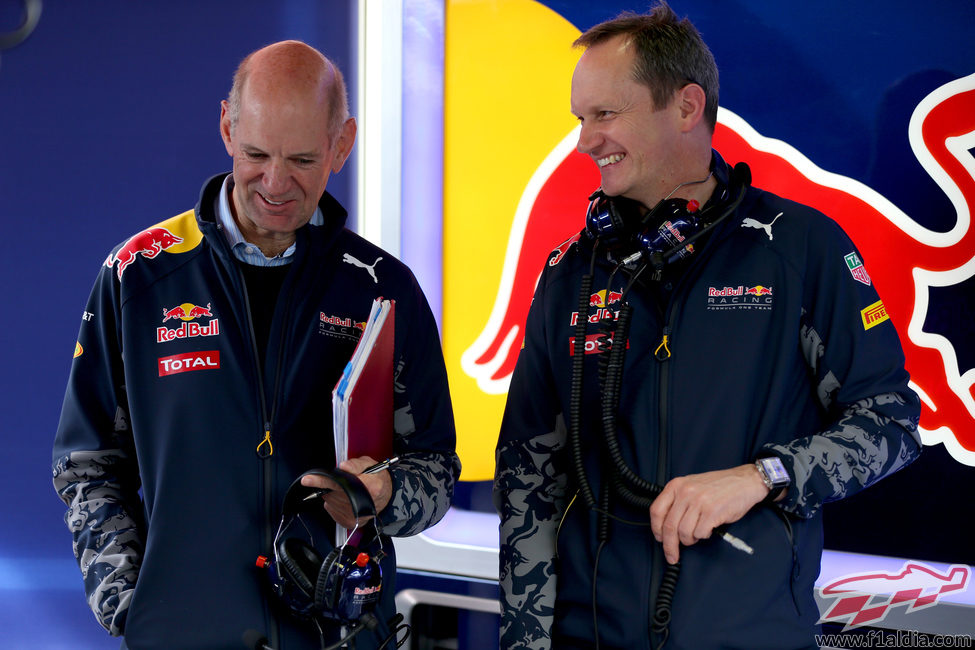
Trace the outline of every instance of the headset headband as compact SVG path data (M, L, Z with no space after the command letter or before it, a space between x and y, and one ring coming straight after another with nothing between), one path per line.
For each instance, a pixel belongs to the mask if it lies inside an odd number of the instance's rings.
M326 477L334 480L348 497L354 513L357 519L376 516L375 507L371 496L366 488L357 476L337 468L329 470L317 468L308 471L298 476L288 489L282 507L282 516L285 520L301 511L310 507L321 507L320 501L316 499L305 501L305 497L318 491L318 488L309 487L301 484L301 480L304 476L313 475Z

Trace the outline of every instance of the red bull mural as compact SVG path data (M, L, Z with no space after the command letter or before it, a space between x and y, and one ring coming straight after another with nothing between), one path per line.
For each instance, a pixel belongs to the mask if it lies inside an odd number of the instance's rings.
M714 52L721 74L721 108L714 143L728 163L748 162L755 185L818 208L844 226L862 253L845 259L853 279L875 285L884 301L863 308L864 327L894 324L902 341L914 386L924 403L920 428L928 451L897 482L900 492L863 497L890 518L886 503L923 502L910 481L946 481L956 490L969 485L975 471L975 339L966 325L975 317L975 240L970 225L975 163L974 59L965 44L975 8L969 1L948 0L925 14L925 29L917 29L914 6L902 0L788 6L766 0L746 4L670 0L672 8L693 20ZM447 1L445 34L443 341L458 428L458 447L465 481L492 479L496 438L510 377L522 345L523 325L542 265L558 263L584 224L588 196L600 183L594 163L576 151L576 121L569 108L570 79L580 53L570 45L583 30L624 10L646 11L647 3L510 0ZM747 287L713 287L713 308L744 302L773 308L776 288L755 277ZM901 537L875 532L873 545ZM773 236L770 224L741 223ZM593 306L590 312L619 310L619 305ZM863 505L850 518L862 519ZM927 507L925 517L940 518Z
M743 160L751 166L754 184L819 209L840 223L857 244L868 264L847 260L857 280L875 283L885 302L864 315L866 328L890 317L901 337L914 387L923 399L922 427L928 444L943 443L958 461L975 466L975 371L962 374L950 340L924 330L929 287L962 282L975 274L975 230L971 226L971 212L975 202L975 164L967 150L975 145L975 74L941 87L916 107L908 136L917 159L953 202L958 218L949 232L930 231L871 188L855 180L822 170L785 142L764 137L740 117L722 108L713 143L731 165ZM521 197L509 240L502 279L489 320L462 358L463 367L485 392L505 392L521 343L521 332L540 267L553 242L564 240L579 229L579 220L565 220L564 214L584 214L588 192L599 185L598 172L589 160L574 150L577 134L572 131L543 162ZM746 287L745 295L772 295L772 287Z

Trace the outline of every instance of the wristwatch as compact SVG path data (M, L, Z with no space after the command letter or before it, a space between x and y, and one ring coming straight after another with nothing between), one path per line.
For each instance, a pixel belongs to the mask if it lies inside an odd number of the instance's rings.
M774 498L778 493L779 489L788 487L791 483L791 479L781 459L775 455L770 457L760 458L755 461L755 465L763 482L770 492L770 497Z

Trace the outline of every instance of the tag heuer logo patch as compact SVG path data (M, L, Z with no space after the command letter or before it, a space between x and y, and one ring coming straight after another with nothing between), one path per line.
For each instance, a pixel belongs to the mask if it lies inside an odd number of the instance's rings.
M871 280L865 269L864 265L856 253L852 252L844 257L846 263L854 279L868 286L871 284Z

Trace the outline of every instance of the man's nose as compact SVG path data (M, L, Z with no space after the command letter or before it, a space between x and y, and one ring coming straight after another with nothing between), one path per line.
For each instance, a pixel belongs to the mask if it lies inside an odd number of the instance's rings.
M272 158L267 164L264 171L263 179L265 187L270 194L275 195L283 192L287 190L290 177L290 171L286 163L279 159Z
M582 122L577 145L577 149L580 153L588 155L592 153L597 148L601 142L602 138L598 130L594 127Z

